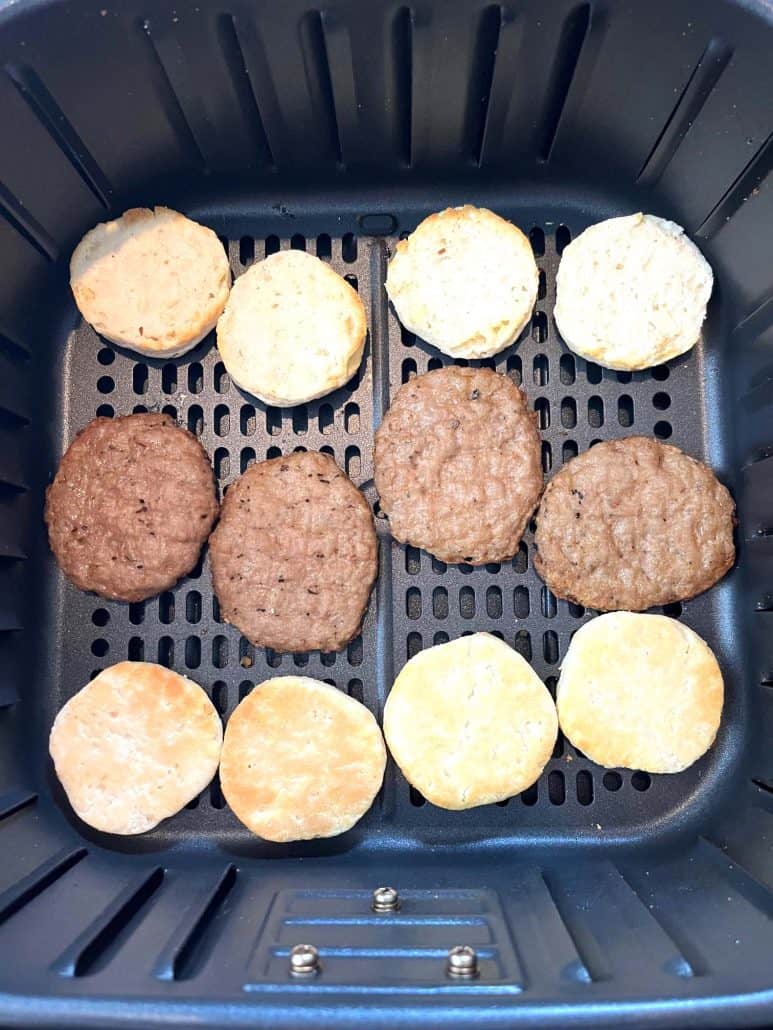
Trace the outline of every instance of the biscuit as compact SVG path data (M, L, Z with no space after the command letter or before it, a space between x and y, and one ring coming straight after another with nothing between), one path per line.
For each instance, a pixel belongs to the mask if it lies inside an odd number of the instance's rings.
M488 210L466 205L433 214L423 220L409 237L397 244L387 272L386 289L400 320L407 329L448 355L459 358L483 358L497 354L515 341L530 319L538 292L538 271L528 238L516 226Z
M529 411L525 394L508 377L484 368L451 367L431 371L402 385L375 436L375 483L382 511L388 515L391 533L398 540L422 548L444 561L477 564L502 561L514 555L543 488L540 439L534 413Z
M621 611L600 616L583 625L573 636L564 660L557 688L557 706L561 729L572 744L590 759L602 766L630 768L655 773L677 773L689 767L711 747L719 728L723 704L723 678L715 656L700 636L683 624L665 616Z
M429 801L442 808L458 810L503 800L528 788L538 779L551 755L558 732L556 710L549 692L525 659L499 639L486 633L478 633L426 649L410 659L398 676L388 696L384 712L384 732L389 750L406 778Z
M369 709L329 684L305 677L288 676L271 679L258 685L235 709L226 727L219 777L224 795L235 816L256 835L276 843L335 836L349 830L369 809L383 781L386 753L381 731Z
M46 496L45 515L50 545L62 572L79 588L113 600L139 601L163 592L194 568L219 510L212 466L201 444L192 434L176 425L168 415L146 413L114 418L95 418L79 433L66 452Z
M276 253L253 265L236 281L217 329L217 344L223 361L233 381L240 387L267 404L285 407L300 404L322 396L345 384L356 372L362 360L367 332L365 309L356 291L324 262L306 252L290 250Z
M209 543L214 588L223 617L257 645L280 651L338 650L358 634L378 568L377 541L369 503L329 456L315 452L299 452L253 465L228 490L223 505L221 520Z
M51 730L49 746L57 774L78 818L101 832L126 835L144 833L180 810L209 784L217 770L223 737L221 720L202 687L180 675L153 663L125 661L106 669L68 701L59 712Z
M640 610L692 597L708 589L730 569L734 560L734 503L732 497L707 466L673 447L642 436L600 443L564 466L547 485L537 517L535 567L555 595L598 610Z
M100 224L85 235L73 253L70 266L70 282L75 301L83 317L107 340L142 354L158 358L179 356L195 346L214 328L228 298L231 279L228 258L215 232L166 207L132 209L116 220Z
M588 228L563 250L558 274L554 319L567 346L581 357L612 369L633 370L647 369L684 353L697 344L713 284L713 273L705 258L679 225L654 216L641 213L607 220Z

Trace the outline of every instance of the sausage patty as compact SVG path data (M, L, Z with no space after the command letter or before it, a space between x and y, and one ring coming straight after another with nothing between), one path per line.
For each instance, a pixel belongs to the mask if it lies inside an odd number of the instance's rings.
M711 587L730 569L734 560L734 503L730 494L707 466L675 448L641 436L600 443L569 463L555 475L545 490L537 519L535 568L557 596L600 610L640 610L692 597Z
M505 560L514 555L543 488L540 439L534 414L528 410L526 396L509 377L487 369L451 366L415 377L400 388L375 437L375 480L382 510L389 516L391 532L397 540L423 548L445 562L480 564Z
M134 601L145 600L171 587L194 567L219 511L211 461L197 439L166 415L146 413L114 418L95 418L79 433L66 452L46 496L45 515L51 547L62 571L77 587L113 600Z
M300 452L253 465L229 488L224 500L221 520L211 540L210 554L214 587L223 616L255 644L286 652L337 651L358 634L377 572L377 541L370 508L365 498L329 456L315 452Z

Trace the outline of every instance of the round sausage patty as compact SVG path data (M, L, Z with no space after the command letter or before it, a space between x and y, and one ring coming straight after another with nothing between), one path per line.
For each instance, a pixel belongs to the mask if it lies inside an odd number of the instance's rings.
M169 588L194 567L219 511L212 468L208 456L197 439L166 415L149 413L115 418L95 418L77 436L64 455L55 478L47 490L45 514L51 548L63 573L79 588L113 600L142 601Z
M377 541L370 508L365 498L329 456L315 452L300 452L252 465L226 492L220 522L209 543L214 588L225 620L233 624L254 644L285 652L337 651L358 634L377 572Z
M541 445L534 414L528 410L526 396L509 377L487 369L453 366L428 372L407 382L399 390L375 437L375 481L382 509L389 517L391 532L397 540L423 548L445 562L477 564L506 560L516 553L524 530L542 492Z
M641 436L599 444L570 462L554 476L545 491L537 518L535 568L556 596L599 610L641 610L693 597L711 587L730 569L734 560L733 526L735 505L730 494L707 466L675 448Z

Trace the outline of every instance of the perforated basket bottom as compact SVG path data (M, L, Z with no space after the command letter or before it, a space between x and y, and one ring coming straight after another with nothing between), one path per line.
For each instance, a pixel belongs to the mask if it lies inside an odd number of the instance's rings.
M237 238L225 243L235 277L255 260L284 247L303 248L324 258L359 291L368 309L370 331L365 361L352 383L328 397L287 411L264 406L232 385L210 336L192 354L171 362L142 361L106 345L83 323L70 335L64 355L62 448L91 417L157 409L169 413L203 440L222 490L253 462L303 449L327 450L365 492L374 508L380 537L380 576L361 635L338 655L283 655L255 648L222 620L212 590L207 557L177 588L143 604L107 603L73 589L58 577L56 653L52 664L60 673L40 732L45 732L58 707L100 669L123 659L159 661L203 684L224 720L254 684L273 676L295 673L321 678L365 703L380 718L390 683L408 658L423 648L481 629L499 635L528 659L553 692L570 635L593 614L553 597L532 569L533 535L529 529L513 561L484 567L448 566L419 551L393 542L377 506L372 480L373 433L397 388L411 376L451 362L401 329L382 289L389 252L396 239L344 236ZM640 374L609 372L573 356L560 341L552 319L555 275L561 249L588 221L577 213L566 216L566 225L532 226L530 236L540 270L539 296L532 321L514 346L485 363L521 382L539 419L544 471L548 476L596 441L634 434L653 435L707 459L703 425L705 359L702 346L685 358ZM466 812L445 812L425 802L390 762L383 791L367 818L335 847L372 842L557 842L582 839L637 840L651 824L682 808L722 761L722 736L714 751L681 776L652 778L643 772L600 770L560 738L542 779L518 798ZM188 809L144 839L143 847L212 838L242 850L263 848L231 815L216 780ZM683 619L717 647L719 592L665 608L667 614Z

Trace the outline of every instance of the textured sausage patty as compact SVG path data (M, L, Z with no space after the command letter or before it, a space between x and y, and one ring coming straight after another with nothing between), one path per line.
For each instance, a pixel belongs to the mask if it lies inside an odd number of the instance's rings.
M113 600L136 601L147 599L169 588L194 567L219 511L212 468L208 456L197 439L166 415L149 413L115 418L97 418L90 422L71 443L47 492L45 514L50 544L62 572L79 588Z
M730 569L734 560L734 503L730 494L707 466L675 448L641 436L600 443L572 461L553 477L545 491L537 519L535 568L557 596L600 610L640 610L692 597L711 587Z
M300 452L253 465L229 489L224 499L221 520L209 544L214 587L224 618L238 628L254 644L288 652L337 651L358 634L377 572L377 541L370 508L365 498L329 456L315 452Z
M375 437L375 480L382 510L389 516L391 532L396 539L425 549L443 561L482 564L511 558L517 551L523 532L542 492L541 447L534 414L528 410L526 396L508 377L484 368L452 367L435 370L414 378L400 388Z

